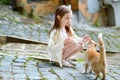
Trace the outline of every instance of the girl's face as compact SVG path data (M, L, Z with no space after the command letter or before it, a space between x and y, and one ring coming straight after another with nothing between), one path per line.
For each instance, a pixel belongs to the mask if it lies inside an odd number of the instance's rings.
M61 27L70 26L71 22L72 12L66 14L58 20L60 20L60 25Z

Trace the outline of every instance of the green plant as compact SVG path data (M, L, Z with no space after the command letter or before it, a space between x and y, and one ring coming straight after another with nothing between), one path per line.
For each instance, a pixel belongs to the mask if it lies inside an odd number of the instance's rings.
M9 5L11 1L12 0L0 0L0 4L4 4Z
M49 80L47 78L43 77L39 80Z
M98 27L100 26L100 25L98 20L92 25Z
M84 60L82 59L78 59L77 62L84 62Z

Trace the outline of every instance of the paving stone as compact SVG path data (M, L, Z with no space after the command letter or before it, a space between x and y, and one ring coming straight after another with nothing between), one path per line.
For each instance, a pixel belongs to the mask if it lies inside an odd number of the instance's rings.
M12 69L12 73L15 74L25 74L25 68L23 67L19 67L13 66Z
M17 80L26 80L26 74L14 74L14 79Z
M3 57L2 54L1 56L0 54L0 61Z
M37 30L36 31L41 29L39 25L33 25L33 30Z
M39 64L38 62L38 68L52 68L57 69L60 68L56 66L49 63L44 63L40 62Z
M4 35L4 34L6 30L4 29L0 29L0 35Z
M7 65L4 65L0 66L0 71L3 72L11 72L12 71L11 66Z
M19 24L16 26L14 27L18 29L17 30L21 31L22 30L23 32L24 28L23 24Z
M39 68L39 73L40 71L43 76L44 77L48 79L49 80L49 79L54 80L58 80L59 79L57 75L51 72L52 69L50 68Z
M27 65L26 63L26 74L30 80L37 79L41 79L40 75L38 71L38 68L34 65L36 65L34 62L30 63L29 61Z
M84 62L80 62L76 64L76 69L82 73L85 71Z
M74 80L74 79L70 74L65 71L61 69L57 70L54 70L56 74L57 75L58 75L61 80Z
M27 62L26 58L24 58L16 57L18 58L14 60L14 62L21 63L26 63Z
M13 31L9 30L8 30L3 34L7 36L12 36L13 35Z
M21 31L17 30L12 34L16 37L22 38L21 39L26 37L26 34L25 36L24 31Z
M4 23L2 22L4 21L0 21L0 24Z
M109 75L107 75L106 78L106 80L116 80L114 78Z
M65 68L62 70L64 70L70 74L72 77L73 75L74 80L90 80L90 78L85 77L84 74L80 73L78 70L70 68Z
M110 66L112 65L108 66L108 69L107 74L111 77L116 80L118 80L120 76L120 67L116 66Z
M5 56L4 57L1 61L1 65L9 65L7 66L11 65L12 62L15 57L16 56L7 55Z
M1 24L0 29L2 29L6 31L8 29L8 25L2 25Z
M15 57L16 56L12 57L9 55L4 55L4 57L1 55L0 55L2 59L5 63L7 60L8 62L9 63L15 59L14 61L17 61L15 62L14 62L10 65L8 66L7 64L5 65L1 65L0 68L0 78L3 78L3 80L14 80L12 79L17 80L38 80L42 79L55 80L65 80L63 79L68 80L93 80L95 77L95 75L91 74L85 74L81 73L84 72L84 63L78 63L76 66L76 68L65 68L67 67L60 68L54 65L50 65L49 63L41 62L37 63L36 61L29 60L26 58L28 57L20 56L19 56L15 58ZM119 76L120 68L119 66L110 66L112 65L108 66L108 73L106 79L107 80L119 80ZM26 63L26 65L25 67L23 63ZM29 61L27 62L25 61L27 60ZM9 61L8 60L10 59L11 61ZM3 62L1 63L3 64ZM99 78L98 80L100 80Z
M9 30L13 32L14 31L16 31L17 27L16 29L16 25L11 24L9 27Z
M11 72L0 72L0 80L14 80L14 78Z
M81 74L85 76L81 76L90 80L93 80L95 77L93 75L89 74L84 74L85 70L84 62L80 62L76 64L76 70L77 70L81 73L83 73Z
M48 34L43 34L41 31L39 38L40 41L43 42L48 43Z
M119 79L120 75L114 74L110 72L107 74L110 76L109 80L114 79L115 80L119 80L120 78Z
M12 62L14 63L11 65L15 66L20 67L25 67L25 64L23 63Z
M27 65L31 65L29 66L34 65L34 66L38 64L34 61L29 61L28 60Z
M11 66L5 65L7 66L0 66L0 71L5 72L11 72L12 71Z
M106 80L114 80L115 79L118 80L118 79L116 79L118 77L119 74L117 73L116 75L114 74L114 76L112 75L113 73L110 72L107 72L108 73L106 77ZM82 62L82 63L79 63L76 65L76 68L80 73L83 73L85 69L84 69L84 63ZM85 78L85 77L88 78L89 80L93 80L95 78L95 75L92 74L83 74ZM114 69L116 68L113 68L117 66L108 66L108 71L111 71L112 70L116 72ZM119 72L120 70L117 70ZM117 67L118 68L118 67ZM101 76L102 76L102 75ZM115 78L114 78L115 77Z
M39 39L39 33L37 33L37 32L33 30L32 34L31 35L32 40L38 41Z

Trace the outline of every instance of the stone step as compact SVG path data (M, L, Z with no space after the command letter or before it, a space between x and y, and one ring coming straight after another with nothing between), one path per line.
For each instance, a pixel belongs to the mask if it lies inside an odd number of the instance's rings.
M57 66L53 65L51 65L47 62L41 61L37 59L32 59L32 58L30 59L29 57L21 56L8 55L4 55L0 54L0 79L14 79L16 80L17 78L21 80L21 79L24 80L28 79L31 80L35 80L33 79L38 80L42 79L45 80L43 79L52 80L93 80L95 77L95 75L91 74L86 74L82 73L84 72L84 63L82 62L77 63L76 67L75 68L71 68L65 67L61 68ZM119 80L120 76L119 77L120 73L120 68L119 66L109 65L108 64L108 68L106 80ZM99 78L98 80L100 80Z

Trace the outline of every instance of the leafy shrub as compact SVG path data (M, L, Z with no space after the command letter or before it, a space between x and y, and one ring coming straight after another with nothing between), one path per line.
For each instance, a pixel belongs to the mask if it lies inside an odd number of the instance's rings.
M4 4L9 5L12 0L0 0L0 4Z

